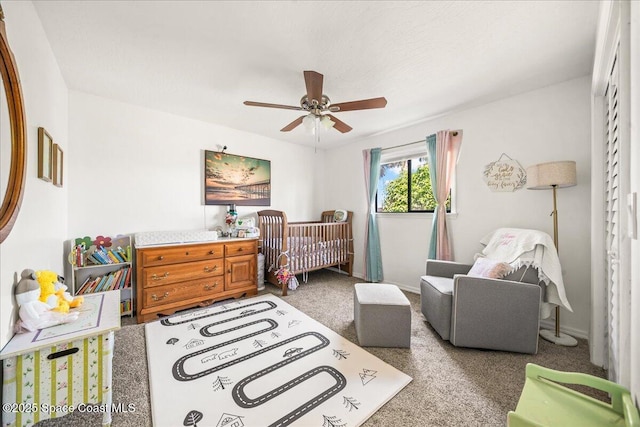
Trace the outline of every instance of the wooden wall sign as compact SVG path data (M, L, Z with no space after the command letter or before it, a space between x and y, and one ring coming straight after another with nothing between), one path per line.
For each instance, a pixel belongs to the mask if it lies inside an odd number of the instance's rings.
M485 166L483 178L488 187L495 192L511 192L523 187L526 183L526 170L520 165L518 161L512 159L507 155L504 152L497 161L492 162Z

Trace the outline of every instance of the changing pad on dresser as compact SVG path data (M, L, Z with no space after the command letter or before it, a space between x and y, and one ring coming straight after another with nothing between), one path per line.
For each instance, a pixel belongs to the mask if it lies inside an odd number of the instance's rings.
M203 230L178 230L176 231L162 231L140 232L135 234L135 246L137 247L172 244L188 243L214 241L218 239L218 235L217 231Z

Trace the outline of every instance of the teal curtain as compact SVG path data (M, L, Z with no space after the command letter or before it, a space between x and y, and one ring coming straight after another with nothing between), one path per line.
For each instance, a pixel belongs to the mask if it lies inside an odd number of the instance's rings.
M375 204L380 166L381 148L375 148L368 150L363 150L363 154L365 177L365 183L367 194L368 205L367 220L365 227L365 269L364 273L365 279L370 282L379 282L383 280L382 264L380 243L376 215L376 208Z
M437 195L437 178L436 155L436 134L426 136L426 141L428 156L429 170L431 181L432 194ZM438 232L437 221L438 209L434 209L434 213L432 221L431 239L430 240L428 250L428 259L436 259L437 253L437 238Z

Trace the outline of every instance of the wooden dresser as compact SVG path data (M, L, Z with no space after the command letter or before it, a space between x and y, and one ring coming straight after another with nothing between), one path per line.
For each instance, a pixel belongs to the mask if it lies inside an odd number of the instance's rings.
M201 243L164 245L147 247L136 247L136 255L137 319L138 323L157 319L161 315L169 315L186 308L208 305L215 301L257 294L257 239L231 239L227 240Z

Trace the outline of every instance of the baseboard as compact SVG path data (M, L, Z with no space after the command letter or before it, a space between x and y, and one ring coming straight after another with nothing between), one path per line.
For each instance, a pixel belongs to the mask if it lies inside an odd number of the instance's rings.
M420 294L420 290L419 286L411 286L404 284L392 282L385 281L384 283L394 284L395 285L402 290L413 293L418 294Z
M560 331L566 334L570 335L574 337L588 340L588 332L569 327L561 326ZM544 319L540 321L540 325L541 329L546 329L555 330L555 319Z
M402 290L413 293L418 294L420 294L420 291L419 286L415 286L415 287L400 283L384 280L379 283L391 284L395 285ZM353 276L364 280L364 276L360 275L353 274Z
M344 270L342 270L336 267L326 267L325 269L342 274L348 275L348 272ZM359 277L354 274L353 276L357 277Z

